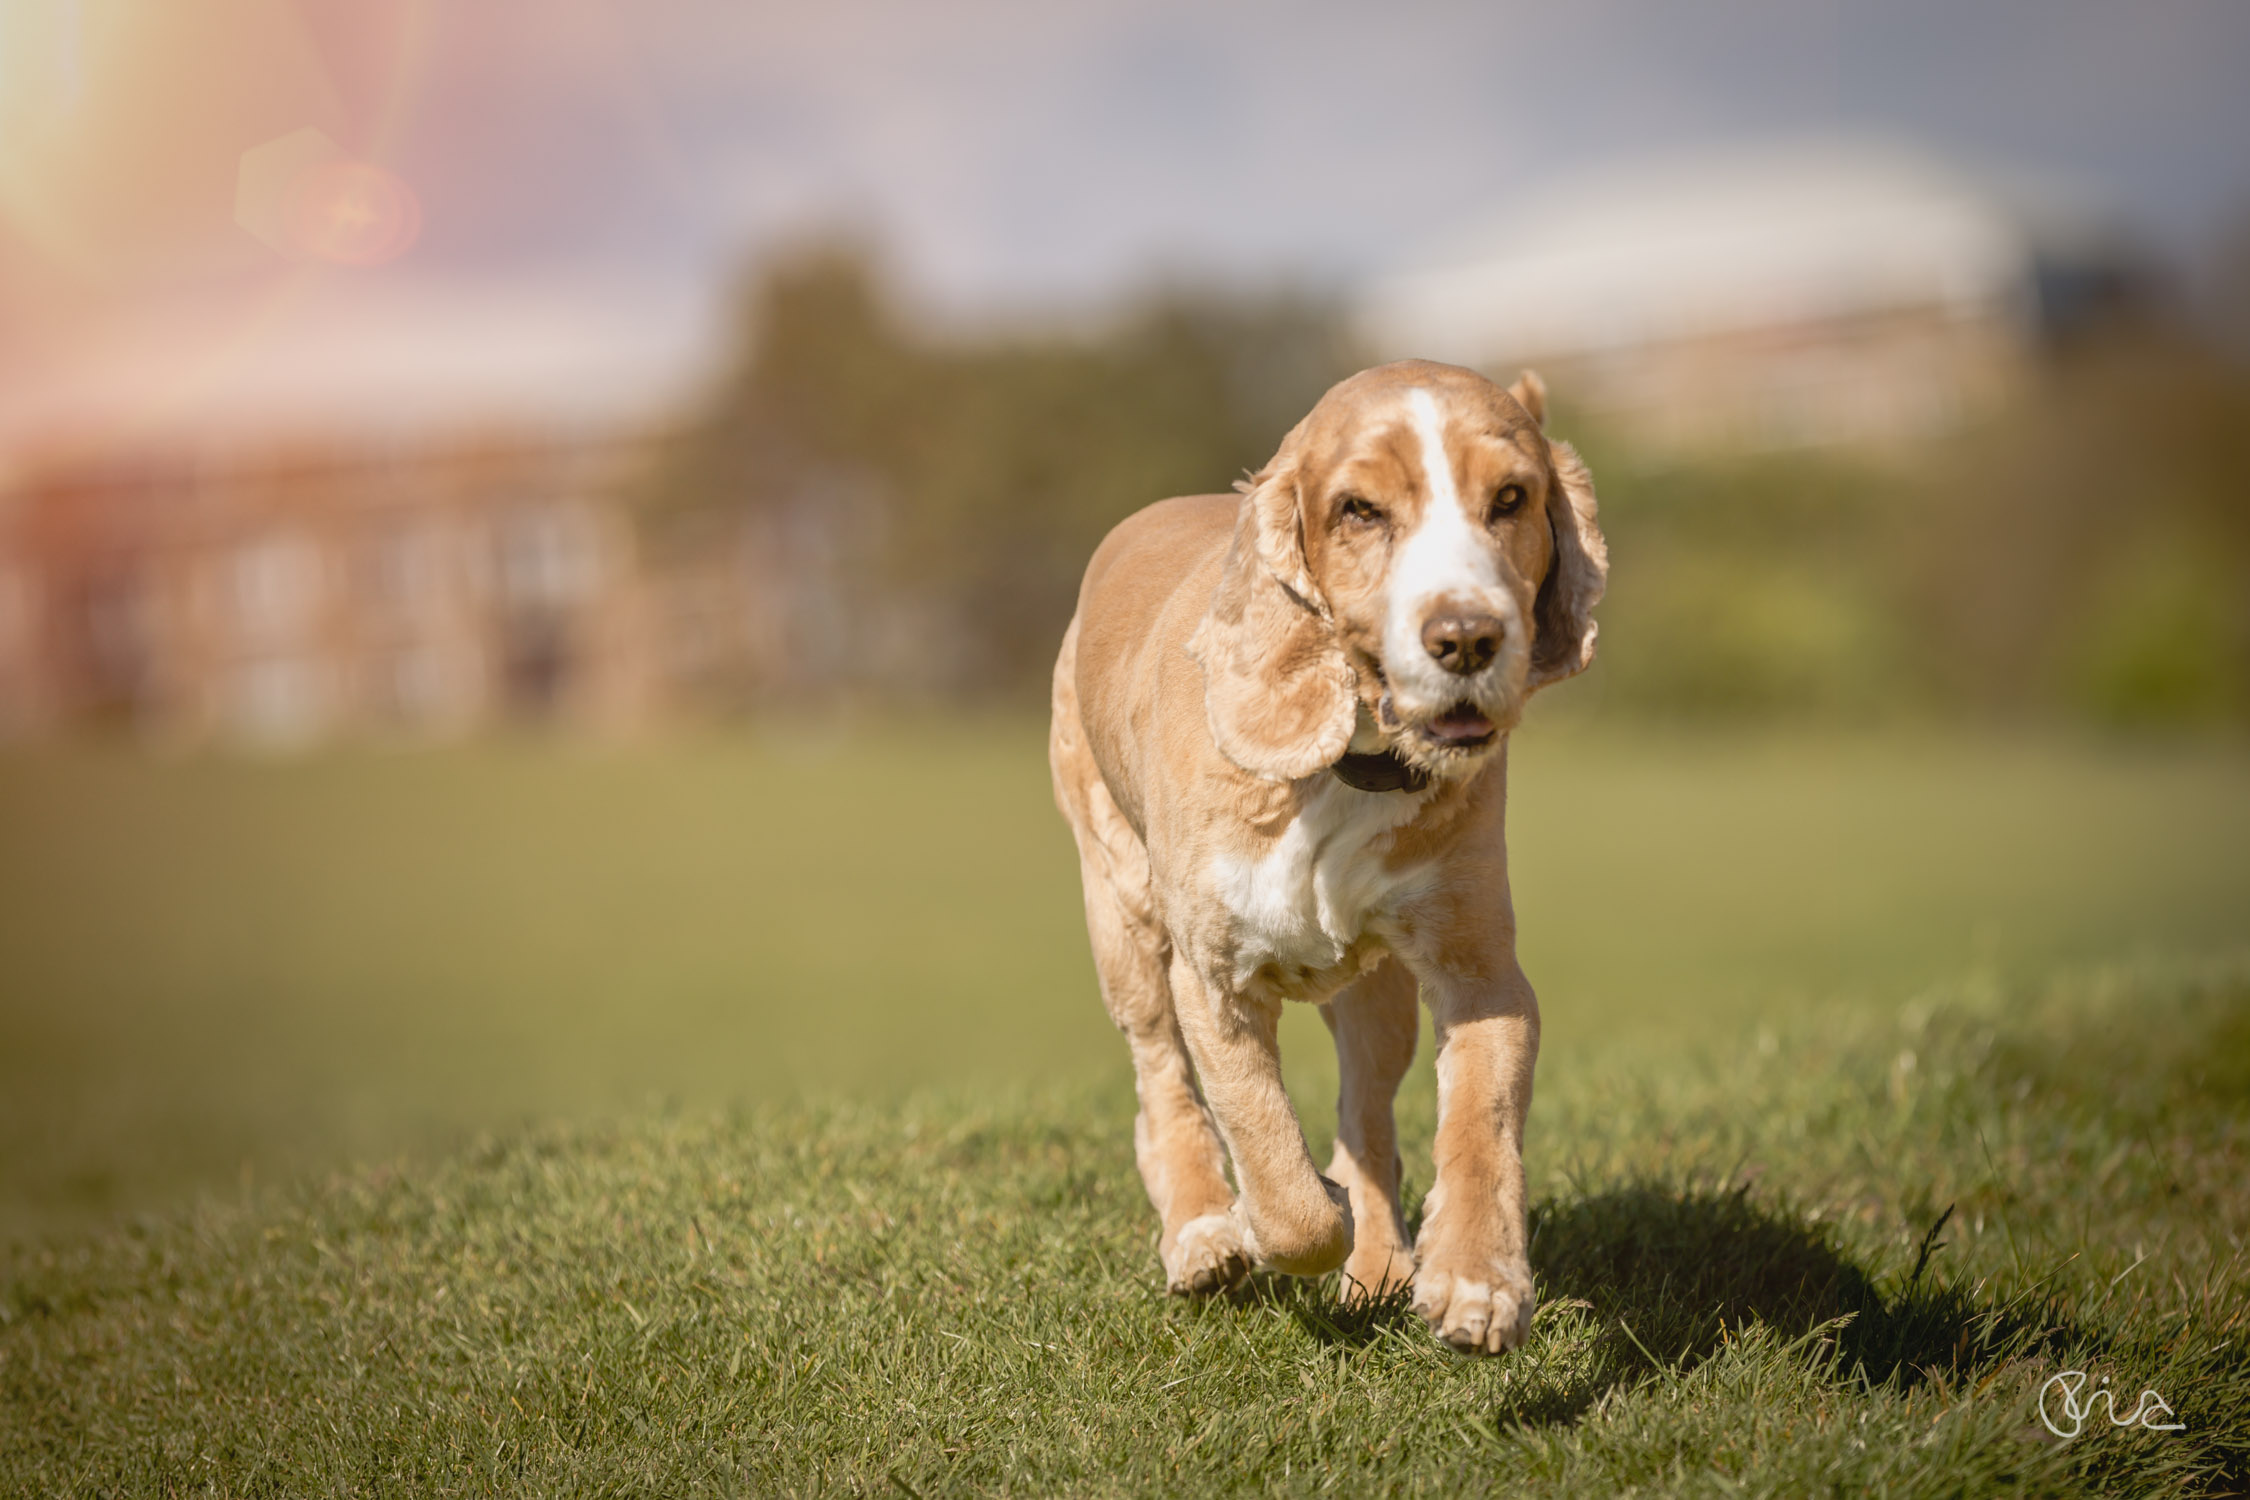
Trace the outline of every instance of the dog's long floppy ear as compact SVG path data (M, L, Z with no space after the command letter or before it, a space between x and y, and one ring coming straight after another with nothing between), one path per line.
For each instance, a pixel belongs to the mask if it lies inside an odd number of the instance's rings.
M1605 592L1608 565L1606 543L1598 525L1598 506L1592 479L1583 461L1568 443L1554 442L1550 447L1557 483L1551 487L1546 509L1554 545L1553 560L1537 594L1534 608L1535 630L1529 685L1534 690L1577 674L1593 661L1598 627L1591 614Z
M1308 572L1302 539L1297 474L1291 455L1292 443L1285 442L1281 455L1240 487L1245 491L1236 529L1210 606L1187 646L1204 673L1208 724L1219 749L1234 764L1269 780L1294 780L1331 765L1345 752L1357 721L1356 674L1338 645L1325 600Z

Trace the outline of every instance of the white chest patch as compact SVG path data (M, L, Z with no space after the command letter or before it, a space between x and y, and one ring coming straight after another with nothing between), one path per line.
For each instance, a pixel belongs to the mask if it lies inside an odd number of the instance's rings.
M1239 989L1266 965L1314 974L1334 969L1367 931L1427 885L1426 867L1387 868L1376 846L1382 835L1412 819L1424 799L1419 794L1360 792L1324 775L1286 831L1259 856L1220 855L1211 862L1210 882L1235 924L1234 982Z

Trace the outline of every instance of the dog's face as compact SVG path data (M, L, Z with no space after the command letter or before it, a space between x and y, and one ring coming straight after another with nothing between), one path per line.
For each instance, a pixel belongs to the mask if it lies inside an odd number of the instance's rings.
M1544 391L1533 375L1505 389L1467 370L1409 361L1362 372L1329 391L1251 486L1242 531L1196 648L1206 664L1213 732L1230 758L1265 775L1303 775L1353 749L1387 748L1436 777L1458 774L1476 765L1518 721L1531 691L1583 668L1592 653L1591 611L1607 576L1592 487L1574 453L1543 436ZM1236 671L1211 671L1221 655Z
M1392 378L1333 393L1307 423L1296 472L1306 569L1328 605L1333 632L1359 675L1359 697L1384 740L1403 757L1434 771L1465 763L1485 753L1520 717L1529 686L1537 591L1552 567L1557 546L1545 505L1557 482L1525 386L1520 397L1479 378Z

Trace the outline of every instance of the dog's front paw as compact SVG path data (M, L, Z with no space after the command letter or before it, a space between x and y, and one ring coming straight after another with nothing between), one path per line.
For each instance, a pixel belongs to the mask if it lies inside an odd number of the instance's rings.
M1520 1260L1509 1262L1487 1261L1453 1269L1426 1261L1415 1272L1414 1306L1440 1340L1465 1353L1497 1353L1520 1346L1528 1335L1537 1302L1527 1264Z
M1239 1284L1248 1274L1257 1258L1246 1227L1237 1210L1203 1215L1181 1226L1163 1257L1170 1293L1182 1296L1206 1295L1226 1291Z

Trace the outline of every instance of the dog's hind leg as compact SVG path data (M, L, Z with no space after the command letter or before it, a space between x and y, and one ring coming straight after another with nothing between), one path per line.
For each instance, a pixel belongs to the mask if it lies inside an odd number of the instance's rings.
M1200 1093L1176 1018L1168 977L1169 944L1152 911L1147 851L1116 805L1085 747L1070 672L1077 627L1073 623L1058 667L1050 751L1057 800L1078 845L1090 942L1105 1006L1131 1047L1140 1107L1135 1122L1136 1158L1148 1192L1161 1220L1160 1256L1171 1291L1185 1295L1225 1290L1247 1275L1253 1260L1224 1171L1224 1151Z
M1168 947L1147 906L1146 855L1111 807L1108 814L1131 847L1117 850L1108 839L1090 851L1082 834L1082 868L1089 933L1105 1005L1131 1047L1140 1106L1135 1123L1136 1158L1149 1195L1163 1223L1159 1251L1170 1290L1181 1295L1225 1290L1246 1276L1252 1259L1238 1220L1228 1212L1235 1196L1225 1177L1223 1150L1196 1084L1174 1011L1167 975ZM1095 796L1106 802L1107 792L1097 786Z
M1417 980L1403 962L1391 957L1338 994L1321 1009L1337 1047L1340 1083L1335 1151L1326 1175L1349 1191L1354 1221L1354 1248L1343 1269L1343 1296L1353 1301L1396 1292L1410 1284L1415 1265L1400 1206L1401 1171L1392 1100L1415 1054L1419 1019Z

